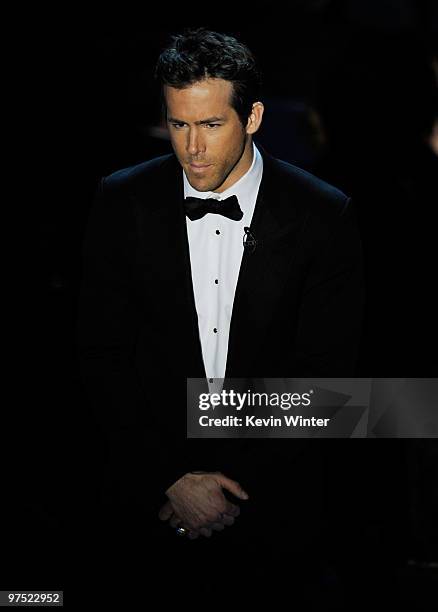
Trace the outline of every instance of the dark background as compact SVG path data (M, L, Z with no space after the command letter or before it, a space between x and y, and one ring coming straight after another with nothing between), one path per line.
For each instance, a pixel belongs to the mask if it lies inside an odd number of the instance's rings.
M73 577L80 577L80 562L73 558L74 529L95 505L101 453L91 419L85 409L77 374L73 337L81 272L81 242L91 200L100 176L171 150L159 129L161 119L158 94L151 78L155 59L170 35L186 26L204 26L234 34L254 51L264 72L265 120L258 139L272 154L304 168L338 186L355 199L364 246L367 293L366 318L357 375L379 377L435 377L437 370L435 209L437 205L438 152L431 145L433 126L437 127L438 17L436 2L323 0L288 3L288 18L249 24L238 19L190 20L170 24L139 13L108 8L98 19L76 14L51 15L51 25L42 24L20 33L28 44L22 116L25 133L18 139L20 179L15 186L15 208L32 233L31 250L17 249L24 253L25 267L18 281L25 293L18 316L24 335L17 334L13 362L18 362L19 376L4 432L5 465L4 536L5 563L0 588L72 588ZM410 598L426 597L438 560L436 513L438 506L438 446L436 440L387 440L332 440L334 463L339 469L339 489L332 494L345 502L346 530L372 542L366 563L382 563L400 576L400 589Z

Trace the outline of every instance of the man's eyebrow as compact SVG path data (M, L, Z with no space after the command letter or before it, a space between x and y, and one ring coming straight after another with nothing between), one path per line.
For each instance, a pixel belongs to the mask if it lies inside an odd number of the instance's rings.
M209 117L209 118L198 121L195 122L195 125L209 124L210 123L225 121L223 117L219 117L215 116L213 117ZM168 117L168 122L173 123L182 123L180 124L186 123L185 121L172 117Z

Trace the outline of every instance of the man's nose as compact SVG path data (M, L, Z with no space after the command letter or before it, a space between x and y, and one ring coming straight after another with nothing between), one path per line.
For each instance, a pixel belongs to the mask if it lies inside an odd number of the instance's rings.
M188 153L191 155L196 155L205 150L205 145L202 138L199 133L198 128L189 129L187 148Z

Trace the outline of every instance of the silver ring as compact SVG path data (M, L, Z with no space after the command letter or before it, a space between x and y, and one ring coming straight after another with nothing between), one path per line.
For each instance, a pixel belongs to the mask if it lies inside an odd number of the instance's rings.
M189 532L189 530L187 528L180 526L176 528L176 534L179 536L184 536L188 534Z

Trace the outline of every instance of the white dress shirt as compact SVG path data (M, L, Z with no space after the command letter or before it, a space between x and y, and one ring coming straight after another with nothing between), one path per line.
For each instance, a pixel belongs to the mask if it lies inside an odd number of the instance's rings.
M211 198L222 200L233 195L237 196L244 217L239 221L232 220L218 214L207 214L200 219L193 221L186 217L194 294L203 359L210 390L217 390L214 379L223 379L225 375L230 327L234 298L243 252L244 226L250 226L263 173L263 162L261 154L253 143L253 158L251 167L238 181L222 193L211 192L199 192L190 185L183 170L184 190L184 197Z

